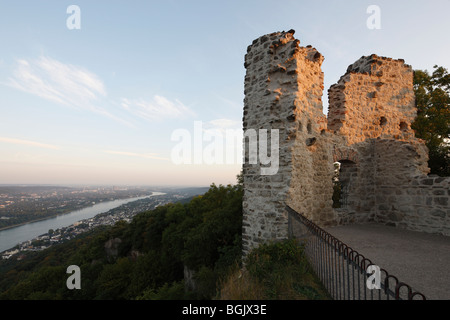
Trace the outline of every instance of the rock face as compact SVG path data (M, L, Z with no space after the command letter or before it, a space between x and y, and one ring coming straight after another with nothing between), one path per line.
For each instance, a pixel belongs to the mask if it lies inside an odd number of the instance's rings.
M300 41L294 38L294 30L265 35L257 39L248 47L245 62L246 71L243 125L245 141L245 160L243 166L244 188L243 208L244 212L243 233L244 253L263 241L283 239L295 235L292 219L286 211L286 204L320 225L329 225L375 221L407 228L450 235L450 211L448 206L450 178L428 178L427 151L423 142L415 138L410 126L416 115L412 68L403 61L374 55L363 57L348 67L347 72L329 90L329 109L327 118L322 111L323 73L320 68L324 58L314 47L300 47ZM340 208L333 208L334 162L340 162L339 182L341 187ZM277 165L274 170L275 157L268 165L266 153L277 156ZM264 171L270 165L273 169Z
M122 243L122 240L119 238L115 238L107 241L106 241L104 246L106 254L108 258L108 259L117 257L120 244Z

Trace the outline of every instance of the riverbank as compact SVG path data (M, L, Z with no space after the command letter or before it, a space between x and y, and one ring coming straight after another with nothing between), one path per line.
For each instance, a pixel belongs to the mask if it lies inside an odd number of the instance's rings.
M16 224L10 226L2 227L0 228L0 232L6 230L26 225L32 223L43 221L45 220L54 218L72 213L72 212L81 210L92 207L97 204L107 202L99 199L98 203L91 204L83 206L81 206L77 208L73 208L65 210L63 213L54 214L50 215L37 219L35 219ZM130 196L128 197L119 197L109 201L121 200L132 199L137 197L135 196ZM141 196L136 196L138 197L147 196L145 195L139 195ZM146 195L148 196L152 196L153 194L151 195Z
M5 250L0 254L3 259L9 259L13 257L21 260L26 252L35 251L40 251L46 249L51 246L57 244L70 240L83 233L100 226L108 226L113 225L119 221L130 221L135 214L145 211L153 209L157 206L173 201L172 197L154 197L166 195L164 193L154 192L153 194L134 201L128 202L104 212L99 213L92 217L75 222L67 226L56 229L51 232L45 232L31 239L21 242L13 247Z
M62 215L31 223L24 224L24 225L9 229L0 231L0 252L10 249L25 241L30 240L49 231L51 229L55 230L64 227L68 226L80 220L91 218L98 214L106 212L123 204L160 194L157 192L152 192L152 195L147 195L142 197L138 197L125 199L118 199L111 201L102 202L98 203L93 206L78 210Z

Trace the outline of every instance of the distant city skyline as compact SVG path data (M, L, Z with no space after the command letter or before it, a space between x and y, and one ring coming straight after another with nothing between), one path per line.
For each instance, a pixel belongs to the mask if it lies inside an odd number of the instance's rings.
M205 131L242 130L245 67L243 63L247 48L254 39L268 33L293 29L302 46L313 45L325 58L322 68L324 73L323 112L327 113L327 89L345 73L348 66L364 55L374 54L405 60L413 69L432 70L435 64L450 69L450 45L448 41L450 1L327 1L317 2L294 0L286 1L185 1L181 0L161 1L19 1L0 3L0 39L3 49L0 55L0 184L95 185L159 185L206 186L212 183L221 184L235 183L242 162L210 164L206 163L175 164L171 153L177 144L172 134L180 129L194 134L195 123L201 122ZM203 148L212 142L204 141Z

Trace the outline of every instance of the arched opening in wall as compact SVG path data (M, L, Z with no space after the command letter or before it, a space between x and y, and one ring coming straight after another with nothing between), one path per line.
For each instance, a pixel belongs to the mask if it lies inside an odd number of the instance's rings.
M312 126L310 121L308 121L307 126L307 133L310 134L312 133Z
M383 115L380 119L380 126L382 126L382 127L386 125L387 121L387 120Z
M356 163L350 160L340 160L334 163L333 188L333 194L332 198L333 202L333 208L345 209L349 207L349 196L352 184L356 180L357 172L357 168Z

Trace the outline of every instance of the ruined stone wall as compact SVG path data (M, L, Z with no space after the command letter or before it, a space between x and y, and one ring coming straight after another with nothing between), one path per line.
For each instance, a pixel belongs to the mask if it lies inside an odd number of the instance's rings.
M288 133L293 141L291 154L292 160L292 166L290 188L286 203L294 209L314 221L323 225L333 223L333 213L331 209L332 201L332 179L333 171L331 143L332 137L326 132L327 120L322 111L323 107L322 101L323 87L323 73L320 68L324 58L315 48L308 46L304 48L300 47L293 57L296 64L294 76L298 89L294 96L294 100L292 105L293 115L290 120L297 131Z
M251 164L250 144L247 138L245 145L245 162L243 166L244 191L243 210L243 243L245 251L268 239L283 239L288 237L288 215L285 209L286 204L311 217L316 217L322 220L331 219L332 169L332 154L327 143L329 139L322 131L326 129L326 118L322 112L323 74L321 70L322 56L317 50L311 47L299 47L299 41L293 37L293 31L265 35L255 40L248 48L245 60L246 74L243 124L245 133L252 129L279 130L279 169L274 175L261 175L261 168L265 166L260 163ZM327 207L322 200L318 201L319 197L329 200Z
M376 222L380 222L414 230L449 234L450 218L449 200L450 196L449 185L450 178L428 178L427 151L423 141L415 138L411 126L416 114L412 69L402 61L374 55L363 57L348 67L347 72L329 90L329 110L327 118L322 111L323 74L320 67L325 58L312 46L300 47L300 41L294 38L294 30L265 35L257 39L248 47L245 62L246 73L243 123L245 140L245 159L243 167L244 192L243 207L243 239L244 253L261 242L282 239L295 235L302 229L292 225L293 218L286 212L286 204L319 225ZM261 144L252 154L251 135L245 135L251 130L258 133L258 142L263 141L260 129L268 131L268 142L273 136L272 130L276 131L279 145L277 149L279 162L277 170L268 175L261 172L269 165L261 163ZM342 208L332 209L334 161L343 163L342 181L346 186L346 205ZM257 162L253 162L255 155L260 157ZM270 142L266 149L271 149Z
M424 142L415 138L411 125L416 115L415 101L413 89L413 75L411 67L402 61L372 55L360 59L348 67L346 74L334 85L329 88L329 99L328 128L345 140L345 145L352 148L357 155L357 177L352 182L348 197L349 206L345 209L336 210L338 223L359 223L375 221L409 229L436 233L449 234L448 185L450 178L433 180L427 177L429 170L427 163L428 157Z
M262 175L261 170L263 166L259 158L257 163L252 163L252 146L250 138L246 139L244 144L245 160L243 166L243 181L244 185L243 208L243 251L247 251L261 242L270 239L282 239L287 237L288 233L287 219L284 208L289 186L291 173L290 140L285 141L289 132L297 130L287 118L292 115L292 110L279 107L279 101L287 99L289 95L287 89L283 89L279 79L281 72L287 73L286 69L282 64L296 47L293 41L292 33L274 33L257 39L248 47L245 59L245 66L247 70L245 80L244 114L243 119L244 136L251 130L266 129L269 133L273 129L279 129L279 140L288 142L279 145L279 170L273 175ZM289 85L290 91L294 93L297 91L296 83L292 81Z
M347 162L352 164L353 177L350 182L346 182L345 172L340 173L341 187L346 186L347 190L342 190L343 193L347 192L347 204L344 208L335 209L335 219L338 224L362 223L373 221L376 213L375 202L375 193L376 187L374 183L374 178L376 167L376 159L374 156L374 148L375 140L370 140L350 146L346 145L344 137L338 136L335 140L333 161L343 163Z
M386 224L411 230L450 235L450 177L428 176L421 171L421 157L413 144L402 141L393 142L386 140L377 143L375 153L378 160L377 165L377 173L375 181L376 187L376 212L375 221Z
M336 211L338 223L360 223L380 220L378 203L381 184L403 186L408 184L402 180L428 172L426 148L422 142L414 137L411 125L416 115L415 101L413 89L413 73L411 67L405 64L403 60L398 60L372 55L363 57L348 67L346 72L335 85L330 86L329 95L328 128L343 139L343 144L352 149L357 154L357 177L352 182L348 191L349 203L347 208ZM335 155L335 162L347 159ZM404 148L397 149L401 144Z
M414 120L416 113L413 85L413 72L410 66L405 64L403 60L397 60L371 55L360 59L348 67L346 74L335 84L330 87L329 96L328 129L345 137L349 145L376 138L408 140L414 137L414 133L411 128L411 124Z

